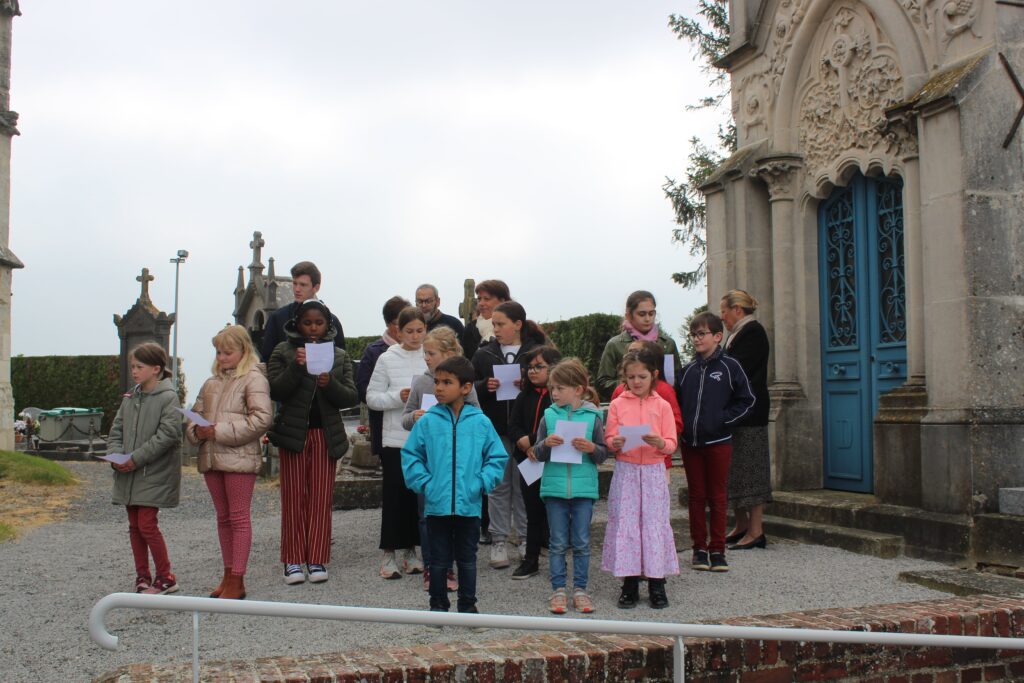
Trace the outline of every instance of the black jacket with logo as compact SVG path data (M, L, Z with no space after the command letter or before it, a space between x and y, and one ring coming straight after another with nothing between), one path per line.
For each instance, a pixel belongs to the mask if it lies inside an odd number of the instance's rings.
M691 447L702 447L730 441L732 428L742 421L755 405L756 400L741 364L718 348L707 360L698 356L683 368L678 390L679 401L684 423L683 443Z

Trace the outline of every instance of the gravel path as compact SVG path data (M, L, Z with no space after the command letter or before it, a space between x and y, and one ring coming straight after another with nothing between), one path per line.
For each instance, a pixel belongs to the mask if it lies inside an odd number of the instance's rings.
M127 663L189 660L191 655L191 617L188 613L114 611L108 629L122 638L119 652L106 652L90 641L87 630L88 612L98 599L109 593L132 590L133 575L124 510L109 503L109 467L101 463L65 463L84 483L67 521L31 531L16 541L0 544L0 659L3 681L85 681ZM824 547L775 541L765 551L731 552L728 575L686 570L667 582L671 607L658 613L642 605L633 611L614 608L619 583L598 569L599 548L592 554L591 583L598 618L690 622L734 616L937 598L944 594L897 581L898 572L910 569L941 569L945 565L910 559L884 560ZM284 586L278 562L279 505L276 485L260 483L253 504L254 545L246 585L251 599L421 609L428 605L419 575L389 582L377 578L379 511L334 512L335 557L327 584ZM209 615L202 618L201 658L208 660L303 654L436 641L450 637L443 632L417 627ZM221 567L211 503L202 480L191 470L184 477L181 506L161 513L161 522L182 594L204 596L220 578ZM481 610L545 617L550 587L544 574L525 581L509 581L510 570L492 570L486 565L487 547L481 547L478 589ZM463 640L488 640L517 634L486 631L457 634Z

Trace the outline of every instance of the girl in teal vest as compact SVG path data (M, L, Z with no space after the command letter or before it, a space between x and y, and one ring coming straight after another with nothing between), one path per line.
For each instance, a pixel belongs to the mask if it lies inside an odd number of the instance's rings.
M590 387L588 373L578 358L569 358L558 363L549 370L549 389L552 401L538 427L535 451L536 458L545 464L541 482L540 495L545 503L550 534L549 545L550 573L553 591L549 604L550 612L564 614L568 607L566 553L571 543L573 552L573 606L578 613L594 612L593 602L586 591L589 575L590 541L590 526L594 501L599 498L597 465L606 459L608 453L604 440L604 427L596 392ZM572 438L571 445L576 452L569 457L576 462L559 461L560 456L552 454L554 447L566 444L559 432L561 422L584 423L584 436Z

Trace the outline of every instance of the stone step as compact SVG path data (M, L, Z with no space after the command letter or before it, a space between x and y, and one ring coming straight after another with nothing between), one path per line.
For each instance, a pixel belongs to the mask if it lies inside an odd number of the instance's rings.
M764 515L764 523L765 533L769 538L774 536L801 542L839 548L860 554L870 555L882 558L894 558L902 553L904 544L901 536L800 520L789 518Z
M961 596L981 594L1017 597L1024 595L1024 580L987 573L961 569L952 569L948 570L914 571L901 572L898 578L902 581Z

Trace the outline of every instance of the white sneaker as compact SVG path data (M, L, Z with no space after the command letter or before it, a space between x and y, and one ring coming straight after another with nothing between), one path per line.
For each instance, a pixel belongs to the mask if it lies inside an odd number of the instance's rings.
M306 578L301 565L297 564L285 564L284 575L284 582L288 585L293 585L305 582Z
M402 569L405 574L421 574L424 570L424 566L422 562L417 556L415 548L410 548L403 551L403 562Z
M510 566L510 562L507 550L507 544L503 541L500 542L496 541L491 546L489 565L495 569L506 568Z
M386 579L401 579L401 573L397 564L394 551L385 551L384 559L380 571L380 577Z
M328 581L328 572L326 566L319 564L309 564L307 566L309 574L308 579L311 583L318 583Z

